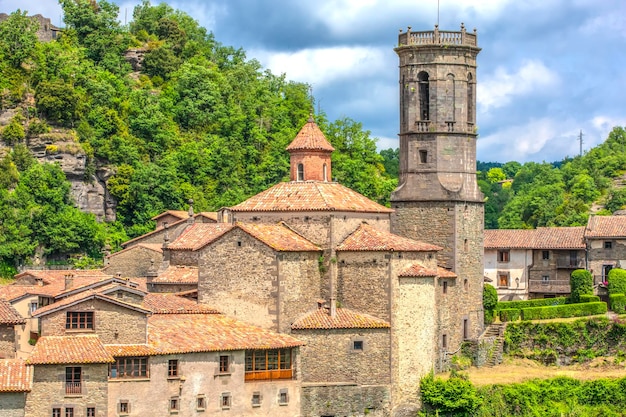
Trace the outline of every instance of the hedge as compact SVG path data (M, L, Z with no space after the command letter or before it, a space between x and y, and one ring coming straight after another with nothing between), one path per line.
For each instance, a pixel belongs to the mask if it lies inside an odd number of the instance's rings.
M495 310L499 310L510 309L514 308L521 309L531 307L551 306L562 305L566 304L567 298L565 297L558 297L556 298L546 298L529 300L517 301L502 301L497 303Z
M581 296L586 295L593 295L593 278L592 274L588 271L584 269L580 269L572 271L570 278L570 289L571 287L570 298L571 302L576 303L582 302L581 300Z
M588 295L584 294L586 295L580 295L580 303L584 303L597 302L601 301L599 296L592 295Z
M609 305L611 310L615 312L619 312L623 314L626 309L626 295L624 294L610 294L609 297Z
M509 308L511 309L507 309L499 310L499 317L502 322L506 322L515 321L519 320L521 316L521 310L517 308Z
M626 293L626 271L622 269L618 268L613 268L608 275L608 286L609 294L622 294Z
M532 307L522 309L522 320L550 319L555 318L561 318L587 316L592 315L603 314L607 312L607 304L603 302L594 302L590 303L581 303L555 306L551 307Z

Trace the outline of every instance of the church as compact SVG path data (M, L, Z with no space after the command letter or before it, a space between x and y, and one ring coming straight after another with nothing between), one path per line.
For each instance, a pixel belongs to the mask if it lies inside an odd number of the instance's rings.
M143 368L162 363L165 372L175 359L176 373L189 353L175 344L174 332L205 331L217 346L221 334L236 339L240 327L248 336L231 347L242 354L215 356L216 368L233 363L242 366L240 391L222 393L217 411L204 414L262 415L263 404L278 399L277 415L326 416L414 416L419 408L419 381L427 372L444 370L464 341L477 340L483 331L483 199L476 182L476 130L475 126L477 34L457 31L400 32L398 41L400 110L400 181L391 198L391 207L385 207L332 180L332 147L311 116L288 147L291 178L218 213L167 212L157 218L157 230L127 243L124 250L108 256L105 272L120 275L104 287L106 295L91 285L83 297L100 305L117 302L138 317L147 317L147 325L137 330L149 332L146 343L133 339L132 346L142 345ZM111 340L98 346L91 315L66 310L80 302L57 301L33 313L47 324L46 317L77 318L78 327L69 322L73 344L82 325L91 331L89 343L97 345L102 359L119 363L119 353L131 349L110 347L119 344L117 331L109 329ZM127 400L136 382L126 381L127 388L108 383L108 415L132 415L146 398ZM187 329L188 317L161 319L157 304L177 296L192 314L223 314ZM198 415L191 410L183 410L183 392L203 379L191 371L180 384L180 393L169 400L178 415ZM63 331L47 333L44 326L41 339L33 349L31 364L46 364L42 349L53 342L51 337L63 337ZM145 288L120 289L124 278L145 280ZM195 350L194 362L202 363L201 350ZM196 396L208 408L213 400ZM188 305L193 298L201 308ZM209 327L218 320L221 328Z

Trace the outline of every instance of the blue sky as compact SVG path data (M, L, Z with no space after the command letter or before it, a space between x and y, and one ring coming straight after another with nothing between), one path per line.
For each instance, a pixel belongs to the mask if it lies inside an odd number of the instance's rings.
M626 0L440 0L439 21L441 30L458 30L462 21L469 30L477 27L479 46L483 49L478 58L478 159L482 161L552 161L579 154L578 133L583 130L583 151L601 143L614 126L626 126ZM432 30L438 18L438 0L409 1L405 0L218 0L212 1L178 0L168 2L172 7L185 11L214 33L220 43L244 48L249 58L255 58L276 74L285 73L287 78L311 84L318 104L331 120L347 116L358 121L378 139L379 148L397 147L398 117L398 80L397 57L393 51L399 29ZM50 17L55 24L61 25L62 11L55 0L0 0L0 12L10 13L18 8ZM137 1L114 0L120 7L121 20L130 19Z

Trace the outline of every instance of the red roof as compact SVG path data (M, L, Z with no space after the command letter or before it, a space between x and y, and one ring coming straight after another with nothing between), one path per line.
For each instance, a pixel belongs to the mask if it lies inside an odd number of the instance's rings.
M198 267L179 265L170 265L168 268L151 281L152 283L171 284L198 284Z
M332 152L334 149L317 125L312 117L311 117L305 125L301 129L294 139L286 149L287 151L308 150Z
M134 310L148 314L150 311L141 307L101 293L106 290L116 287L113 283L112 285L101 288L87 290L67 297L62 299L61 300L38 309L33 313L33 317L39 317L61 309L81 303L90 299L99 299L103 301Z
M272 332L234 319L220 314L154 314L148 318L148 335L149 345L157 349L164 354L255 349L273 349L295 347L304 344L295 338L286 334Z
M605 237L607 238L626 237L626 216L621 215L617 216L590 216L585 231L585 238L601 238Z
M306 211L333 211L379 213L390 213L394 210L383 206L352 190L338 183L319 181L293 181L279 183L269 189L258 194L231 208L233 212L283 212Z
M0 392L26 392L31 390L31 367L27 365L25 361L20 359L0 359Z
M14 325L19 324L23 324L27 322L13 307L9 302L3 299L0 299L0 324Z
M457 275L453 272L447 269L440 267L435 268L437 269L427 268L420 264L415 263L410 266L403 271L398 275L401 277L428 277L451 278L457 278Z
M45 364L76 364L99 363L107 363L114 362L113 358L107 351L97 335L58 336L44 336L39 338L27 362L32 365Z
M105 349L110 356L117 357L144 356L149 356L158 355L160 352L156 349L146 344L116 344L114 345L104 345Z
M442 249L441 247L426 243L417 241L377 229L366 223L362 223L359 227L342 242L336 250L345 251L438 251Z
M197 301L170 293L149 293L144 298L142 306L156 314L219 314L219 311L206 305L198 303Z
M277 224L267 224L237 223L236 226L253 237L264 243L268 246L277 251L320 251L321 249L291 229L283 223Z
M337 308L335 317L331 317L329 309L322 307L308 313L295 321L291 326L293 330L316 329L346 329L387 328L391 327L389 323L368 314L360 313L344 308Z
M584 249L585 245L583 239L584 227L541 227L537 229L511 229L485 230L484 237L484 249Z
M194 224L186 228L177 239L167 247L171 250L189 250L193 251L198 250L211 243L234 227L232 224L224 223L194 223Z
M176 217L180 219L187 219L189 216L188 212L183 210L168 210L166 211L161 213L151 218L151 220L157 220L165 216L170 215L174 217Z

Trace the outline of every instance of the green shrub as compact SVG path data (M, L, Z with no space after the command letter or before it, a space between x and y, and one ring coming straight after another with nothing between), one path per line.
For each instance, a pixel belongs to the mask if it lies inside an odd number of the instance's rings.
M499 317L502 322L506 322L515 321L519 320L521 316L521 310L516 308L510 308L512 309L507 309L499 310Z
M609 294L626 294L626 270L615 268L609 272L608 277L608 288Z
M589 271L583 269L579 269L572 272L570 277L570 281L571 291L570 299L572 303L579 303L581 295L593 295L593 277Z
M565 297L559 297L555 298L548 298L528 300L516 301L502 301L497 303L496 310L510 309L515 308L519 309L531 307L550 306L562 305L566 304L567 298Z
M495 319L495 311L493 310L484 310L484 323L487 325L489 325L493 323Z
M603 314L607 312L607 304L603 302L594 302L590 303L584 303L561 305L550 307L532 307L522 309L522 320L529 320L546 319L559 318L576 317L592 315Z
M609 307L612 311L622 313L626 310L626 295L621 293L616 293L618 294L610 294L609 297Z
M14 117L9 124L2 131L2 137L4 141L7 145L11 145L23 141L25 137L25 132L23 127L18 118Z
M475 387L465 378L453 372L448 380L444 380L439 378L435 378L432 373L424 377L420 382L420 389L422 401L426 409L431 410L438 414L441 413L450 413L454 415L468 415L476 410L482 404L482 398L478 395Z
M586 294L580 296L580 302L583 303L593 302L597 302L601 301L599 296L591 295L586 295Z
M485 310L493 310L498 303L498 297L496 288L491 285L487 284L483 286L483 306Z
M31 120L28 126L28 136L30 137L41 134L50 132L50 128L46 122L42 120L36 118Z

